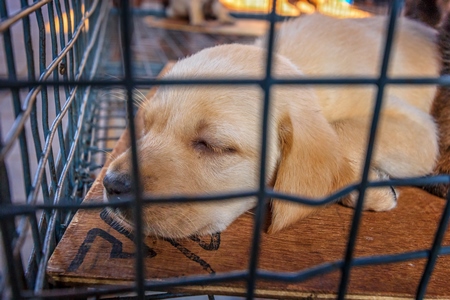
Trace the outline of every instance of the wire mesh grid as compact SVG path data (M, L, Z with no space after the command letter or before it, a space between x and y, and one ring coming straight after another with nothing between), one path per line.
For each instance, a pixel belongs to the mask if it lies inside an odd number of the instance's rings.
M264 279L291 282L297 282L335 270L341 270L341 281L337 297L344 300L352 267L396 262L426 257L427 263L415 296L419 299L423 298L438 255L450 254L450 246L441 246L450 214L450 206L448 200L431 248L419 251L373 257L354 257L355 242L360 223L365 193L368 187L418 185L449 181L447 176L390 180L381 182L369 182L368 175L385 86L389 84L449 84L449 78L388 78L387 73L396 21L402 6L401 1L394 1L391 5L380 74L375 78L320 78L280 79L271 77L275 24L279 19L275 10L264 16L270 23L268 35L266 70L264 79L240 79L162 80L137 77L131 48L132 16L128 1L120 1L120 27L123 63L123 75L109 80L98 79L94 76L97 71L110 5L108 1L89 0L81 1L40 1L29 4L27 0L22 0L14 12L7 9L7 1L0 1L0 29L4 51L2 76L0 83L2 97L9 99L11 106L6 110L14 112L11 128L0 128L0 199L1 203L0 222L6 268L0 279L2 295L16 299L43 298L56 299L64 296L81 297L108 295L116 293L135 292L138 298L146 298L146 291L176 286L213 283L237 280L246 281L248 299L254 298L256 280ZM145 280L142 232L142 205L150 203L192 201L189 197L149 199L143 196L140 180L133 180L135 194L131 200L114 205L131 206L134 212L136 237L135 286L94 287L87 289L50 289L45 276L47 261L75 210L110 206L114 204L79 204L93 180L92 173L104 163L94 158L106 148L118 137L107 135L111 126L107 122L113 118L124 120L124 105L131 135L132 160L134 179L138 178L139 170L136 149L133 95L135 87L147 88L157 85L178 85L259 85L264 92L264 108L261 118L262 124L260 174L259 188L254 191L199 197L195 201L206 201L254 196L259 199L255 213L253 235L248 270L205 276L168 279L162 282ZM266 186L266 150L271 86L289 84L327 85L332 84L374 85L378 88L363 173L359 182L319 201L277 193ZM316 206L327 204L354 190L359 192L358 204L355 210L345 255L342 260L323 264L291 274L270 272L257 268L262 223L268 199L273 198ZM95 88L106 88L110 96L121 90L120 99L109 102L95 102ZM12 160L21 160L20 180L9 175L8 163ZM25 254L22 250L30 230L32 234L33 252ZM39 35L35 37L30 29L33 25L39 27ZM17 55L18 49L23 49L26 60L20 60ZM272 0L272 8L278 7ZM124 128L125 122L117 128Z

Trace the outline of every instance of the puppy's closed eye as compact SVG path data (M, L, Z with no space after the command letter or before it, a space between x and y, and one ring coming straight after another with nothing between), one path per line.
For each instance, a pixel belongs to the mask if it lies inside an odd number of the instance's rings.
M192 145L195 150L202 153L221 154L233 154L237 152L236 148L232 146L227 146L221 145L217 143L213 143L204 139L197 139L192 142Z

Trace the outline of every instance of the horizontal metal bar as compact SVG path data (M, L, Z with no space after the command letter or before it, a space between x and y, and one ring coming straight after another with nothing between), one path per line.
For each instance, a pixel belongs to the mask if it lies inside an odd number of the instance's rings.
M312 206L320 206L328 204L338 200L340 198L357 189L359 184L355 183L357 184L350 185L336 192L329 196L322 198L312 199L308 198L304 198L293 195L289 195L270 190L266 192L268 196L282 200L285 200ZM440 175L438 176L399 179L370 182L372 181L367 182L367 188L376 187L403 186L418 186L434 184L441 183L450 183L450 175Z
M115 203L101 203L97 202L93 203L71 204L40 204L30 205L26 204L4 205L0 213L0 217L31 214L38 210L69 209L95 209L109 207L127 207L131 205L133 198L131 196ZM146 204L171 203L217 201L248 197L256 197L258 194L258 189L253 191L246 191L225 193L214 195L209 195L187 196L179 195L163 197L144 197L143 201ZM357 188L358 184L354 184L346 187L327 197L314 199L280 193L267 188L265 192L267 197L299 203L312 206L322 206L336 201L343 196L351 192ZM368 187L399 186L425 185L445 182L446 183L450 182L450 175L438 175L440 176L411 178L372 182L368 182Z
M146 280L144 285L146 290L155 290L167 288L175 286L202 285L234 281L246 279L249 274L245 271L233 271L221 274L215 274L204 276L192 276L181 278L170 278L163 281L159 280L151 281L153 280ZM21 296L25 299L33 299L37 298L42 299L60 299L63 297L77 297L81 298L90 297L108 294L116 294L134 291L134 285L128 286L113 286L91 287L88 289L73 289L73 288L49 290L45 290L34 293L30 291L23 291Z
M26 204L2 205L2 210L0 210L0 218L13 215L30 214L38 210L47 210L62 209L66 210L75 209L95 209L109 207L127 207L131 205L133 201L133 197L131 195L124 200L112 203L106 203L100 202L76 204ZM191 202L195 201L199 202L208 201L217 201L238 198L257 196L257 191L250 191L248 192L240 192L232 194L206 195L195 197L190 196L190 197L177 196L164 198L156 198L154 199L144 198L144 202L147 204L158 203Z
M4 20L4 21L0 22L0 33L1 33L8 29L15 23L31 13L35 11L41 7L53 1L54 0L41 0L39 1L34 3L26 8L23 9L19 11L15 14Z
M368 187L375 187L398 186L424 186L433 184L446 183L450 183L450 175L446 175L442 175L423 177L408 178L398 179L392 179L381 181L375 181L369 182Z
M268 82L265 79L233 78L213 79L199 78L197 79L134 79L133 82L135 87L147 87L157 85L262 85ZM376 85L380 82L378 78L368 77L324 77L284 78L270 78L270 84L275 85L292 85L296 84L311 85ZM39 81L17 80L0 79L0 89L23 88L42 86L64 86L69 85L107 87L106 86L120 87L126 84L125 80L93 80L51 81L53 80ZM385 79L385 84L400 85L450 85L450 75L446 75L439 77L398 77Z
M103 141L116 141L120 139L120 136L115 136L113 137L102 137L96 138L97 143L98 142ZM99 149L100 148L93 147L89 148L94 151L98 151ZM105 150L103 147L100 151L104 152ZM107 129L111 129L108 127L104 128ZM125 128L127 127L122 127Z

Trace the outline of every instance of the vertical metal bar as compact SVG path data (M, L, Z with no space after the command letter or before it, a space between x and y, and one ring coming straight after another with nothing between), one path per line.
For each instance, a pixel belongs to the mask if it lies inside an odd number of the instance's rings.
M55 18L53 3L49 3L47 6L47 11L49 19L50 29L51 42L52 54L52 59L55 59L58 55L58 46L56 33ZM57 127L59 146L60 160L57 166L55 164L55 170L56 178L59 179L61 174L60 173L61 168L66 164L66 151L65 147L63 130L61 122ZM60 115L61 111L59 88L58 86L53 87L54 107L56 115ZM57 237L62 235L61 228L61 219L56 219L56 229L55 236ZM58 69L53 70L53 78L55 82L59 81ZM60 218L64 215L60 212ZM63 197L64 200L67 197ZM59 29L62 30L62 28Z
M65 11L67 16L67 27L68 25L67 40L69 41L71 40L73 32L72 26L73 18L72 13L73 15L73 8L72 10L73 4L72 7L69 3L69 0L64 0L65 7ZM74 59L73 49L72 47L69 51L69 61L67 65L67 73L69 77L72 81L75 77L74 70L74 64L75 66Z
M35 80L35 72L34 59L31 35L30 28L30 20L29 15L26 15L26 16L22 18L23 29L24 35L24 41L27 64L28 78L30 80ZM27 0L21 0L21 7L24 8L28 7L28 5Z
M446 200L446 205L443 212L431 249L429 254L427 263L424 270L423 275L419 284L418 289L416 295L416 299L423 299L425 296L428 284L436 263L443 239L448 227L450 215L450 193Z
M33 46L31 35L30 22L29 15L23 18L24 44L26 45L25 50L27 62L28 78L29 80L34 81L35 79L35 66ZM34 143L37 160L39 160L40 156L42 153L42 147L41 143L38 123L37 118L37 114L36 103L33 104L33 109L30 115L31 131ZM41 184L44 200L45 201L49 201L47 177L44 175L44 179ZM28 7L28 0L21 0L21 7L24 8ZM32 88L30 86L29 90L30 92Z
M47 4L47 10L49 18L50 29L52 52L52 59L55 59L58 55L58 46L56 34L55 19L53 3ZM59 142L61 154L62 164L64 165L66 161L66 153L64 141L62 123L57 128L58 132ZM59 90L59 87L54 87L54 102L56 115L60 114L61 110ZM55 82L59 81L58 69L53 70L53 78ZM60 173L57 173L58 178ZM62 30L62 28L59 29Z
M388 25L386 32L386 38L380 74L378 81L378 89L369 136L363 172L361 180L358 190L359 192L358 199L353 218L346 251L344 259L344 266L342 267L341 280L338 293L338 299L343 300L346 294L352 266L353 255L360 223L365 193L368 186L368 178L376 135L380 113L382 108L385 85L386 85L387 74L395 30L397 18L400 13L403 0L395 0L393 3Z
M79 53L80 55L80 43L81 37L79 37L76 42L73 46L73 65L75 77L71 79L73 79L78 76L77 71L77 66L79 66L80 60ZM72 5L73 17L74 27L76 28L79 23L81 19L80 13L81 9L80 1L78 0L72 0ZM78 112L79 104L78 95L75 99L74 104L74 119L75 125L79 115L79 110ZM84 87L79 87L80 89Z
M269 17L269 30L267 50L266 69L265 78L262 87L264 94L262 128L260 155L260 171L258 197L258 201L255 215L253 231L253 237L249 262L249 271L247 283L247 299L252 299L254 298L257 275L256 273L258 264L262 224L266 211L266 202L267 198L266 187L266 164L268 137L268 132L270 109L270 94L272 83L272 64L274 48L276 10L277 0L272 0L272 8Z
M73 0L72 3L72 7L74 14L74 20L75 28L82 18L81 13L81 2L83 1L77 0ZM75 50L74 56L75 60L74 61L74 68L80 64L81 57L80 56L80 49L81 51L79 44L80 38L74 46L74 52Z
M28 75L28 79L32 81L35 80L35 66L33 46L31 35L31 28L29 15L22 18L24 41ZM41 258L42 247L36 216L34 214L28 218L32 228L33 245L34 247L31 257L36 259L32 263L38 263ZM37 120L37 114L36 103L34 103L32 112L30 115L30 123L31 131L34 143L37 160L39 159L42 152L42 148L40 139L39 128ZM46 176L45 175L41 184L44 201L49 201L48 185ZM36 274L30 274L30 268L27 268L27 272L26 277L28 286L31 287L34 285L34 278ZM28 7L28 0L21 0L21 7L24 8ZM29 91L31 91L30 87Z
M133 93L134 83L132 70L131 31L130 27L132 19L130 16L130 8L129 1L126 0L121 2L120 8L121 12L120 24L124 66L125 79L127 94L127 107L128 123L129 127L132 157L132 178L134 194L133 211L136 235L135 233L136 257L135 263L136 277L136 290L138 299L145 299L145 289L144 284L145 276L144 272L143 245L142 214L141 216L142 206L142 193L140 180L136 136L136 131L133 112L134 111L133 100Z
M75 79L74 70L74 61L73 48L71 47L68 54L68 60L66 64L66 72L64 76L64 80L71 79ZM73 12L69 3L69 0L64 0L65 11L67 20L67 39L69 42L72 37L72 24L73 20L72 16ZM68 129L69 141L74 135L75 130L74 125L76 124L76 120L74 110L74 104L71 105L68 112ZM66 94L66 98L68 98L70 93L69 85L64 85L67 89ZM71 172L72 181L74 181L75 174L74 169Z
M39 30L39 71L41 75L46 69L46 41L45 24L41 7L35 12ZM46 139L50 132L49 128L48 111L48 90L45 86L41 88L42 111L42 122L44 138ZM54 192L57 188L56 183L57 182L55 165L54 160L53 151L50 151L50 154L48 160L49 169L50 173L51 187Z
M20 295L20 289L21 289L19 276L17 272L17 267L14 262L15 261L12 249L12 243L15 231L14 223L14 218L0 218L0 228L6 262L7 266L9 285L11 288L11 292L14 299L19 299ZM2 185L0 185L0 206L4 204L11 204L11 195L9 183L9 178L7 172L6 166L4 160L0 160L0 182L2 182ZM0 150L3 146L3 142L1 134L2 131L0 129Z
M8 277L13 299L20 299L20 290L23 289L22 281L19 276L18 271L19 273L18 266L14 263L18 261L14 258L14 256L12 249L12 244L13 236L11 232L11 225L15 226L14 225L14 218L2 218L0 221L0 227L2 238L3 245L9 277ZM0 171L1 173L3 168L2 166L4 162L0 163Z
M61 151L61 160L58 167L60 170L60 167L65 165L66 161L66 149L70 148L69 141L71 136L74 136L71 133L72 126L71 126L69 117L67 117L69 121L65 131L65 134L61 134L60 141L63 151ZM55 1L54 4L56 9L56 13L59 25L59 35L60 49L63 49L65 46L65 28L63 20L64 16L61 7L61 1ZM74 172L76 168L70 168L69 175L68 174L69 179L65 187L65 197L66 202L71 202L72 197L70 195L71 187L73 190L75 183L75 179ZM63 80L68 80L67 73L63 71L67 69L67 54L62 59L59 66L58 70L55 71L55 77L59 77L58 73L62 74ZM59 229L57 233L57 240L61 239L64 232L63 224L67 223L66 222L65 214L62 214L61 217ZM63 86L65 93L66 100L70 95L70 91L68 85ZM70 106L68 116L72 113L70 111L73 106ZM62 87L58 89L58 96ZM60 127L62 128L63 124L61 123ZM59 106L59 111L61 110Z
M36 214L31 214L28 218L31 225L31 230L33 242L33 249L28 260L28 263L26 271L26 278L29 288L34 288L37 274L36 270L42 259L43 250L42 243L42 238L43 236L40 231L36 216Z
M54 1L55 4L57 15L59 22L59 27L60 49L64 48L66 44L65 35L65 30L66 30L64 22L64 15L67 21L68 20L70 13L70 12L63 13L61 6L61 1ZM67 56L64 56L62 59L59 70L65 81L69 80L68 79L67 66ZM70 92L69 87L66 83L64 87L66 98L69 97ZM67 7L66 10L67 12Z

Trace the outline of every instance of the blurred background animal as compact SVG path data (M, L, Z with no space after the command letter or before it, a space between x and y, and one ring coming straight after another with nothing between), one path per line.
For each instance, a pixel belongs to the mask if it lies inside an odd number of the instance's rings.
M413 19L418 20L430 26L435 28L440 26L442 20L445 19L448 10L449 4L449 0L407 0L405 3L404 15L409 18Z
M438 30L438 38L437 42L440 53L441 64L440 75L450 75L450 29L449 0L410 0L406 2L404 15L412 19L418 20ZM438 126L439 134L439 157L433 172L431 175L450 174L450 87L446 86L439 86L430 112ZM435 195L443 198L447 197L450 185L442 183L425 186L424 189Z
M230 16L229 11L222 4L219 0L164 0L163 3L167 17L172 18L188 18L191 25L204 25L207 19L217 19L220 23L229 24L234 23L234 18Z
M288 3L295 7L295 8L299 9L299 6L300 2L303 2L308 4L309 5L313 6L314 8L315 9L326 1L322 0L288 0Z

